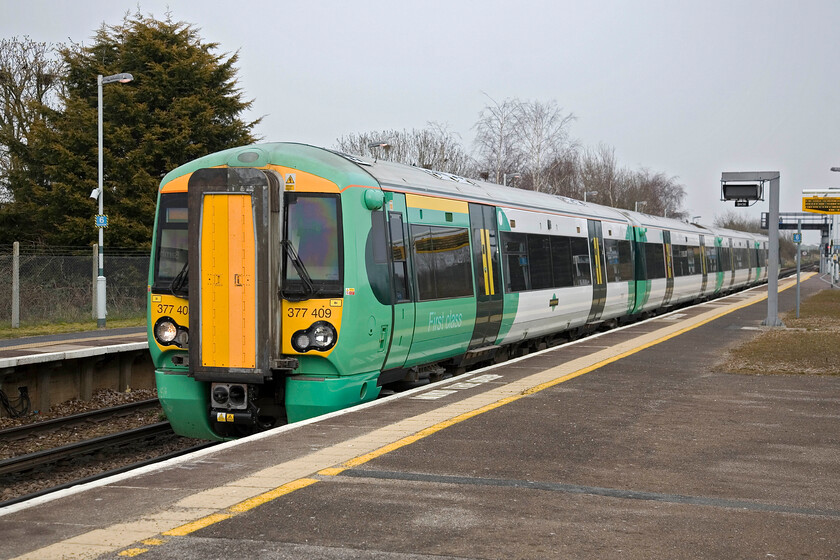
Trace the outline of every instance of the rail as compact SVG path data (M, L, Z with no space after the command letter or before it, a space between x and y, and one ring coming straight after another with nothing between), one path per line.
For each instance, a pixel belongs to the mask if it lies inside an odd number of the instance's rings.
M0 461L0 475L16 474L28 471L40 466L57 463L64 460L76 458L97 453L105 449L119 447L142 440L154 438L164 435L174 435L168 421L155 424L70 444L56 448L36 452L10 458Z
M100 422L109 418L123 416L141 410L152 408L158 405L158 399L150 399L76 414L69 416L32 423L0 430L0 441L15 441L39 433L54 431L87 422Z

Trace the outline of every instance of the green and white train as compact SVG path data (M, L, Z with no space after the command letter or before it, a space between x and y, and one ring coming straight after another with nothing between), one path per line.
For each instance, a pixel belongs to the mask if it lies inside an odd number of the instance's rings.
M684 303L704 299L766 281L767 238L749 233L715 229L535 192L520 190L415 167L354 157L295 143L266 143L227 150L200 158L167 174L160 187L149 279L149 344L155 365L159 399L175 431L185 436L224 440L376 399L384 385L429 379L477 363L502 360L594 329Z

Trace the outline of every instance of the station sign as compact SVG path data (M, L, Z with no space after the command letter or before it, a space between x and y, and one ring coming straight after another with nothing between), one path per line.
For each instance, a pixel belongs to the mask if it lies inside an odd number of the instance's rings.
M840 197L802 197L802 210L806 212L828 214L840 214Z

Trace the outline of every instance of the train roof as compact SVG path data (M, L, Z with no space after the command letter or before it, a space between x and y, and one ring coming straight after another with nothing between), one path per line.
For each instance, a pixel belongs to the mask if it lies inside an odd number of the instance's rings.
M705 235L748 237L757 240L767 239L760 235L703 226L673 219L599 205L562 196L513 188L410 165L345 154L307 144L284 142L271 142L234 148L210 154L181 166L163 177L161 186L175 178L204 167L233 166L263 167L270 164L308 170L342 186L372 184L371 178L384 188L407 193L436 196L486 204L490 202L500 206L547 212L586 218L606 220L640 226Z
M556 195L507 187L488 182L404 164L340 154L361 166L377 180L383 187L405 192L446 197L470 202L491 203L501 206L543 211L589 218L607 219L613 221L626 223L630 221L627 216L612 208Z

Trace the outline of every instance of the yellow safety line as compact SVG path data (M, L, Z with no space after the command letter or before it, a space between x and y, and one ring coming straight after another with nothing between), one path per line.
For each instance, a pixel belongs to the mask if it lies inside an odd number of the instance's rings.
M344 462L337 466L319 470L317 474L323 476L335 476L351 468L357 467L379 457L425 438L451 426L575 378L603 367L688 332L726 315L766 300L768 296L764 295L738 304L691 325L607 359L557 378L526 389L515 395L509 396L425 428L416 433ZM163 536L184 536L267 503L275 499L319 482L319 479L304 477L295 480L236 504L221 512L212 514L162 533ZM135 556L147 551L139 548L129 548L119 554L126 556ZM794 282L778 290L781 292L793 286ZM808 273L802 280L809 278L815 273Z

